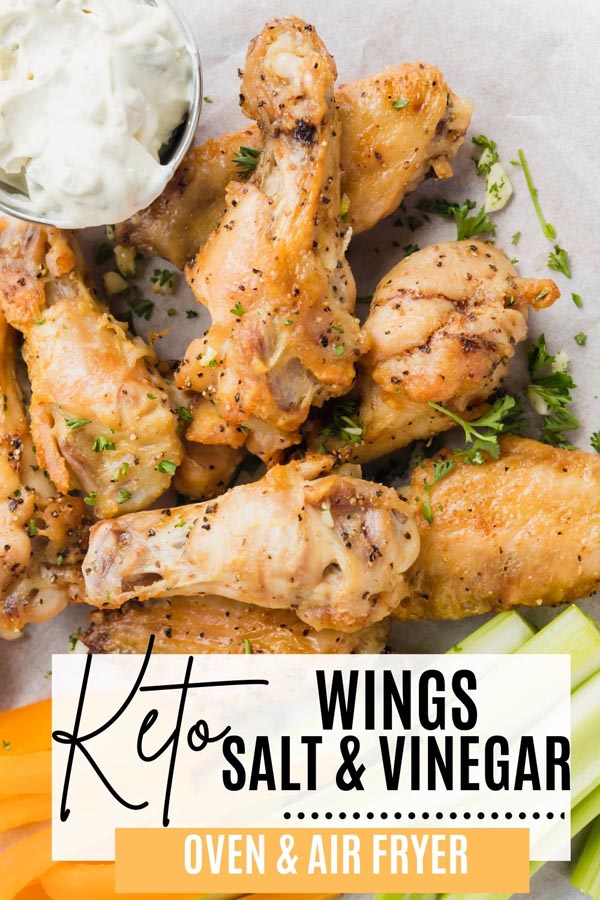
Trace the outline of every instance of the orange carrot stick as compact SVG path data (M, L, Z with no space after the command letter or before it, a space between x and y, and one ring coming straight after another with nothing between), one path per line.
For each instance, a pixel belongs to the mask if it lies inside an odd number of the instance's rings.
M21 795L0 799L0 832L19 827L26 824L44 821L51 818L51 794Z
M116 894L114 885L115 881L115 864L111 862L62 862L56 864L41 877L41 884L50 900L149 900L149 894ZM192 900L184 895L178 894L173 895L151 894L152 900ZM240 895L227 895L233 898Z
M0 751L0 799L19 795L36 794L49 794L51 790L51 750L44 750L28 754L13 754L11 750Z
M250 894L245 896L243 900L331 900L340 896L340 894L280 894L273 893L269 894Z
M0 854L0 900L13 900L18 893L38 879L52 865L51 858L51 826L46 826L11 845Z
M21 707L0 712L0 750L6 744L10 744L10 752L17 753L29 753L51 748L51 699L47 699Z

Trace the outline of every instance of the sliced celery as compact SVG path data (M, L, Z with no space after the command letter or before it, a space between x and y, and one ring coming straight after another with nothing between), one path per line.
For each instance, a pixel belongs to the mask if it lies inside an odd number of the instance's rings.
M593 790L600 785L600 748L598 739L600 734L600 672L598 672L582 684L572 695L571 712L572 716L571 737L571 790L572 806L578 805Z
M600 669L600 629L599 625L574 604L560 614L523 645L516 650L517 653L548 654L570 654L572 661L572 677L571 690L573 691L592 675Z
M437 900L438 896L437 894L424 894L413 893L409 894L377 894L374 896L374 900Z
M495 654L511 653L515 651L535 636L536 628L517 612L512 611L498 614L463 639L450 649L447 653Z
M589 836L582 853L572 874L571 879L572 885L595 900L600 900L600 817L596 822Z

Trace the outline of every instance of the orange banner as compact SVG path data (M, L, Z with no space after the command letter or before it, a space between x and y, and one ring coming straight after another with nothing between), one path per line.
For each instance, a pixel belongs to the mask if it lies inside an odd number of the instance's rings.
M161 893L290 893L302 891L343 893L418 892L525 893L529 891L529 833L527 829L428 829L400 830L380 828L346 829L313 827L298 829L117 829L116 834L116 892Z

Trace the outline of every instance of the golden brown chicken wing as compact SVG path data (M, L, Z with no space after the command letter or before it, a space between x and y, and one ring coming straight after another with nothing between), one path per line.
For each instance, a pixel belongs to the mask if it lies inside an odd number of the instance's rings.
M149 634L155 634L154 651L162 653L223 653L228 654L259 653L282 654L307 653L380 653L384 648L390 629L389 619L374 624L351 634L326 629L318 631L306 625L292 611L266 609L256 605L215 597L175 597L170 599L150 600L145 603L129 602L119 609L92 613L89 628L80 640L94 653L144 653L147 649Z
M359 363L357 424L362 440L345 449L351 458L365 462L454 426L451 418L429 406L432 400L467 418L502 384L518 343L526 339L528 309L550 306L560 294L554 281L522 278L500 249L475 240L436 244L408 256L380 281L373 298L370 313L364 327L371 348ZM333 449L336 441L326 441L326 449Z
M388 68L378 75L340 86L335 94L342 130L341 156L342 190L349 200L347 219L355 234L365 231L396 209L406 193L415 189L428 173L444 179L452 174L451 163L463 141L470 121L472 107L470 101L457 97L449 88L442 74L437 68L420 62ZM231 181L241 180L242 174L234 160L244 146L259 150L264 142L259 129L253 126L243 131L227 134L191 149L165 191L152 205L117 228L117 239L169 260L180 269L193 258L223 217L226 205L226 188ZM394 107L393 101L406 99L410 102L399 110Z
M213 323L205 337L192 341L175 380L180 387L201 393L206 400L206 429L199 435L201 443L230 443L227 433L214 430L213 404L220 419L239 432L240 442L266 460L283 448L299 441L299 430L311 407L348 391L354 379L354 363L360 354L359 321L352 315L356 287L345 258L346 230L340 218L339 122L332 94L336 67L314 29L296 18L273 21L250 45L242 86L245 113L257 120L266 141L257 169L248 184L231 183L227 196L227 212L186 273L196 298L208 307ZM202 432L202 416L196 419L196 432Z
M452 472L429 491L433 520L430 525L423 516L424 480L432 481L432 460L414 471L409 495L421 535L421 552L408 574L410 594L393 613L401 619L453 619L518 606L552 605L583 598L600 586L600 457L583 452L558 449L528 439L506 436L501 439L501 457L496 461L491 459L480 465L463 464L459 458ZM443 451L440 458L452 458L450 451Z
M236 487L214 501L170 510L148 511L97 524L91 534L90 548L83 567L89 602L104 608L122 605L126 600L183 595L213 594L274 609L293 609L300 619L318 630L334 628L350 633L385 618L407 593L403 574L416 557L419 543L417 528L404 512L406 505L393 490L347 475L327 474L333 464L330 456L275 467L256 483Z
M35 490L38 466L33 453L16 372L16 336L0 311L0 616L0 638L18 637L25 623L44 621L60 612L70 600L82 599L83 583L80 568L87 542L87 519L85 505L77 498L44 496ZM54 488L43 474L39 475L45 495L49 495Z
M181 460L181 446L177 431L177 418L170 409L167 388L154 367L155 355L139 338L131 338L95 295L78 252L69 235L55 229L6 218L0 221L0 305L10 323L25 335L23 353L32 383L31 427L40 462L63 494L76 487L84 491L100 516L110 516L149 505L168 489L175 468Z

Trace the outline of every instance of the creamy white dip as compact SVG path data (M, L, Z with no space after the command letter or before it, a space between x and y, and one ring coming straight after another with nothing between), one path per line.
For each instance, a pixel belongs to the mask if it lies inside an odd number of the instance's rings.
M180 22L164 0L149 5L141 0L4 0L0 5L0 179L29 193L35 212L78 228L121 221L148 204L163 190L166 170L159 162L159 151L189 110L193 87L192 63Z

